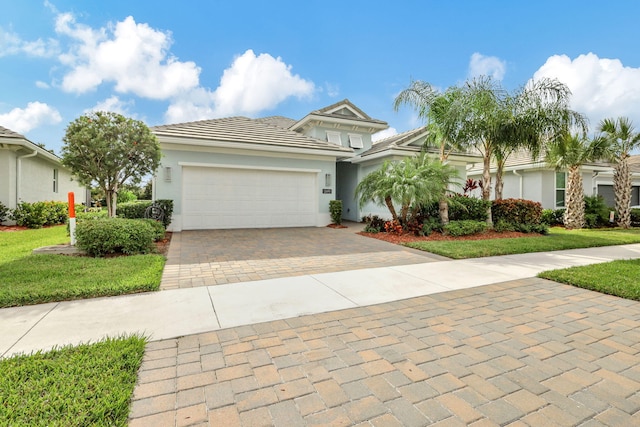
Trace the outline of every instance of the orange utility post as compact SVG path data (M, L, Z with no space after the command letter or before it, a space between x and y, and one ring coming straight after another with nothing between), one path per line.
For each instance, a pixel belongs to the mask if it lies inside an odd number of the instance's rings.
M69 222L71 245L75 245L76 242L75 237L76 221L75 214L75 210L74 193L69 191L68 196Z

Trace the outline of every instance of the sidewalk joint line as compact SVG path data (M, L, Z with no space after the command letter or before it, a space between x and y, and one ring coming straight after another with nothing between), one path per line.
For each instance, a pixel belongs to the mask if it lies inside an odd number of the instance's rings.
M213 297L210 291L212 287L213 286L207 286L207 293L208 293L211 304L215 318L218 325L219 330L220 329L222 328L219 317L218 317L216 309L213 301Z
M3 353L0 356L0 358L3 358L28 334L42 321L55 309L62 303L58 302L48 311L36 322L23 334Z
M310 277L319 283L326 288L327 288L335 293L339 295L348 301L352 303L357 307L360 307L361 305L357 303L345 295L344 295L326 284L320 280L314 275L313 274L308 276Z

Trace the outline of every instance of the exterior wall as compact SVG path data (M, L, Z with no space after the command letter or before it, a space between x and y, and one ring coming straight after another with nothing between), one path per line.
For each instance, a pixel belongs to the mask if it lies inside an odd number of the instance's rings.
M17 202L59 201L66 202L68 198L68 192L73 191L76 203L86 203L86 189L79 185L76 181L72 181L70 172L61 165L43 157L40 154L34 157L27 157L20 159L20 178L17 177L18 169L17 164L19 156L24 154L10 150L0 150L0 202L11 209L15 209ZM57 191L54 191L53 183L54 169L58 169L58 182ZM17 189L17 182L21 184Z
M317 226L325 226L331 222L329 211L329 201L335 199L336 167L335 158L305 155L259 152L251 153L245 150L218 149L213 152L211 148L201 147L176 147L175 145L161 144L164 156L160 167L156 174L154 189L154 199L171 199L174 203L173 221L169 228L172 231L180 231L182 227L182 168L181 163L189 163L203 165L209 164L232 165L238 165L246 167L282 169L287 170L318 170L318 219ZM331 186L325 187L325 174L331 174ZM171 178L170 182L165 179L166 167L171 168ZM324 193L323 190L330 190L330 193Z

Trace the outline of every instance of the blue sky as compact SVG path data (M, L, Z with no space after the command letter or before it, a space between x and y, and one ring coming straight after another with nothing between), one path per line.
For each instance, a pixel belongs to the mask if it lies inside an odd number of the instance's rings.
M282 115L296 119L347 97L372 117L389 122L391 132L401 132L421 125L409 107L395 113L392 99L415 78L444 89L480 74L494 75L510 91L537 77L557 77L573 90L573 108L589 116L593 129L602 117L630 116L640 129L640 27L637 23L640 2L616 0L606 2L565 0L525 2L515 1L301 1L224 1L186 0L182 2L116 0L93 2L75 0L0 0L0 123L59 153L67 123L93 109L111 110L145 121L149 126L234 115L254 117Z

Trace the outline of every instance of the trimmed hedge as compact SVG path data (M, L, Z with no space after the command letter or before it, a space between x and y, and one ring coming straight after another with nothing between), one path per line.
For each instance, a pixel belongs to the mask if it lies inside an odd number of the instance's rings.
M117 205L117 216L122 218L133 219L141 219L145 218L145 212L154 202L152 201L134 201L136 202L123 203ZM165 228L171 223L173 208L173 200L163 199L158 199L154 203L163 209L164 215L162 222Z
M79 222L76 227L76 246L94 257L101 257L106 255L119 253L131 255L131 254L148 253L153 249L152 244L156 233L153 226L147 220L115 218L108 218L104 219L88 220Z
M501 220L509 223L518 224L540 224L542 216L542 208L541 203L523 199L515 199L512 198L508 199L495 200L492 204L492 217L494 224Z
M443 226L443 230L445 234L455 237L470 235L479 233L487 231L487 225L485 221L462 220L460 221L451 221L447 224Z
M487 221L487 211L491 205L491 201L486 201L478 198L459 195L454 195L449 200L449 220L452 221L471 220L476 221Z
M22 202L10 213L10 218L15 221L18 226L25 226L29 228L41 228L42 226L63 224L67 222L68 216L68 206L67 202L48 201L43 202L36 202L30 203L26 202Z

